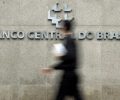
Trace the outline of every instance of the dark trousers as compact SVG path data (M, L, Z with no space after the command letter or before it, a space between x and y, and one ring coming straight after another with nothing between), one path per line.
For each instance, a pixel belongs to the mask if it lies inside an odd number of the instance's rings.
M69 96L73 98L75 99L73 100L83 100L82 92L80 91L79 90L77 85L78 83L78 78L77 74L73 71L74 72L66 72L64 73L61 81L59 87L55 100L65 100L66 97Z
M77 88L75 88L71 89L73 88L69 89L66 87L61 86L58 91L58 93L55 99L56 100L66 100L64 99L68 96L74 98L74 100L83 100L83 97Z

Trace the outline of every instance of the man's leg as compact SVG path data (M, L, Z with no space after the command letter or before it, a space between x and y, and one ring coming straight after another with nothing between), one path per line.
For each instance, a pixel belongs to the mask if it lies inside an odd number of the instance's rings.
M84 100L83 97L82 92L81 94L77 88L74 93L74 96L75 100Z
M60 87L58 91L58 93L55 99L56 100L64 100L66 95L64 89L64 87Z

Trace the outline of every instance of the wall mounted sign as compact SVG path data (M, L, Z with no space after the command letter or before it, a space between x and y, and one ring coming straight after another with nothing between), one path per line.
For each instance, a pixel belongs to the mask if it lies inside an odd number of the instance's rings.
M72 7L71 9L67 4L64 4L64 8L62 8L64 9L60 8L59 3L56 3L48 12L48 20L49 20L53 23L51 24L56 26L56 28L61 28L62 26L61 27L60 22L63 20L67 20L71 21L75 18L72 17L69 17L69 13L73 12L72 11ZM59 18L57 14L62 12L63 10L64 14L64 18Z

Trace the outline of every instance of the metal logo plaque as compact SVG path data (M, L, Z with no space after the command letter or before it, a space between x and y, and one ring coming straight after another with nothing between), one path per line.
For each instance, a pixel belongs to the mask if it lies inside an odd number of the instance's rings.
M62 25L61 27L60 22L63 20L67 20L71 21L75 18L73 17L70 18L68 15L72 10L72 8L71 8L66 4L64 4L64 8L62 9L60 8L59 3L56 3L48 12L48 20L49 20L53 23L51 24L56 26L56 28L62 28ZM64 18L58 18L57 14L62 12L63 10L64 12Z

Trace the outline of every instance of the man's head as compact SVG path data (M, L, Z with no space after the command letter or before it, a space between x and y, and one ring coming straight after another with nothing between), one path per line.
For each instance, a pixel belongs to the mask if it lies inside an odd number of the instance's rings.
M72 30L72 22L68 20L63 20L62 23L62 31L66 33L69 32L73 31Z

